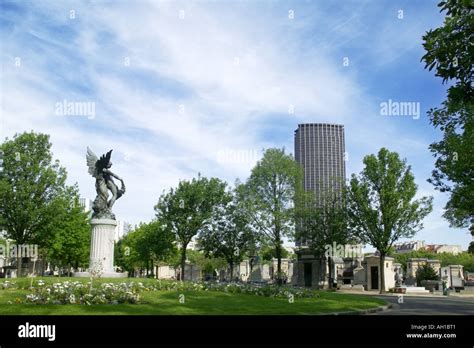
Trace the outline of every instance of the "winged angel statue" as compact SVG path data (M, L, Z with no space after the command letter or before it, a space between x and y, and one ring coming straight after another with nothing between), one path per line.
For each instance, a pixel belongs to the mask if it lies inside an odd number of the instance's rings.
M88 171L96 180L95 186L97 195L92 205L93 213L91 218L102 219L115 219L115 216L112 212L112 207L117 199L119 199L125 192L125 186L123 181L120 177L113 173L110 169L112 165L111 158L112 149L105 154L101 156L100 159L93 153L89 147L87 147L87 153L86 158L88 167ZM120 190L113 180L114 177L121 182L121 187ZM110 190L112 195L111 199L109 200L109 195L108 190Z

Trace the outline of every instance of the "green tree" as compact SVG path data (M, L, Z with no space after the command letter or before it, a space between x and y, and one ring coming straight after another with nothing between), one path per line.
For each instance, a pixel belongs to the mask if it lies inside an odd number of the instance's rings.
M174 243L175 239L174 236L168 228L158 220L154 220L147 224L141 224L138 229L143 229L143 237L139 239L138 247L142 252L143 255L148 255L151 261L153 267L155 263L164 261L176 253L176 249Z
M213 274L216 272L218 275L218 271L225 268L227 266L227 262L225 258L221 257L207 256L202 252L198 250L187 250L187 258L190 263L199 267L204 274Z
M264 261L270 261L275 258L276 258L275 248L274 248L271 246L262 246L261 250L260 251L261 259ZM289 255L288 251L284 248L282 248L281 253L281 257L283 258L287 258Z
M422 220L432 211L432 197L424 197L414 201L417 189L411 167L406 165L406 160L401 160L396 152L391 152L382 147L377 156L369 155L364 158L365 167L359 176L352 174L348 200L348 216L354 233L360 237L363 242L368 243L377 249L380 254L380 293L385 293L384 266L384 260L392 245L400 238L411 238L423 227Z
M302 169L291 155L286 154L284 149L271 148L266 150L262 158L252 170L251 174L244 186L240 189L246 203L246 211L263 244L272 245L277 259L277 283L282 284L281 262L283 245L283 237L294 237L294 228L295 212L294 203L297 196L301 191L302 175Z
M234 265L240 262L254 244L254 235L248 217L244 210L243 204L239 202L237 196L228 193L222 204L218 205L214 211L211 223L204 228L199 235L198 242L200 249L204 252L207 257L224 258L230 266L230 279L234 280Z
M418 285L421 285L421 282L425 280L439 280L439 276L435 269L428 264L426 263L417 269L416 276L416 281Z
M56 212L56 219L50 221L48 225L41 229L35 242L43 247L48 258L54 264L60 267L69 269L87 266L89 261L90 241L91 234L88 219L88 215L79 203L79 195L77 187L67 187L56 202L58 205Z
M134 277L137 269L142 269L146 266L146 262L149 260L147 254L145 257L139 253L140 248L137 248L138 239L140 239L140 231L134 229L118 241L115 246L114 258L114 262L117 266L122 268L128 272L130 276Z
M154 268L155 264L167 259L176 253L174 242L174 236L169 229L165 228L161 222L156 219L148 223L141 223L132 231L125 236L117 243L115 260L117 265L127 270L131 275L135 275L135 268L146 269L146 275L154 275Z
M329 188L316 199L314 192L308 192L302 204L298 206L297 213L300 223L297 229L297 239L303 242L306 248L319 258L322 264L328 263L329 272L328 277L329 286L331 289L334 281L332 272L334 253L338 250L334 250L334 245L341 246L353 241L350 231L348 227L346 189L339 190ZM333 186L338 188L344 187L344 183Z
M439 141L431 144L430 149L436 159L435 167L429 180L439 191L450 193L450 197L445 207L444 217L449 221L452 227L470 227L471 233L474 237L474 169L474 99L473 78L474 48L473 50L474 34L473 26L474 20L474 6L472 0L448 0L439 2L440 12L446 12L443 26L427 32L423 37L423 45L426 53L422 58L430 72L434 67L437 76L441 77L443 83L449 83L446 99L439 108L433 108L429 110L428 115L433 126L440 129L443 133L443 138ZM474 241L469 249L474 252Z
M156 216L175 237L176 241L179 245L181 256L181 280L184 280L184 274L186 258L186 249L191 240L210 223L214 209L226 198L226 188L227 184L216 178L212 178L208 179L199 175L198 178L194 178L190 181L184 180L180 181L177 188L171 188L169 192L161 195L158 202L155 207Z
M38 241L38 237L45 228L57 220L61 210L64 206L63 197L66 187L65 183L67 174L65 169L59 165L59 160L52 161L51 145L48 134L26 133L16 134L12 140L7 139L0 145L0 153L2 157L2 164L0 174L0 227L6 231L6 236L14 240L18 244L26 244ZM18 274L21 274L21 259L18 259Z

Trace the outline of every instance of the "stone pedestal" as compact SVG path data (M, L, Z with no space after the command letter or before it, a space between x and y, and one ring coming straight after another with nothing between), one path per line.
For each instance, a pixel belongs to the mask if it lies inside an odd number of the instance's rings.
M91 239L90 266L94 265L100 262L103 268L103 273L113 273L114 271L113 265L114 249L115 228L117 224L115 220L109 219L92 219L91 222L92 232Z
M102 268L101 277L105 278L110 277L127 277L127 273L119 273L114 271L113 263L114 259L114 244L116 221L112 219L92 219L90 223L92 228L91 240L90 259L89 267L97 267L98 263L100 263ZM73 276L84 277L88 277L90 276L89 272L76 272Z

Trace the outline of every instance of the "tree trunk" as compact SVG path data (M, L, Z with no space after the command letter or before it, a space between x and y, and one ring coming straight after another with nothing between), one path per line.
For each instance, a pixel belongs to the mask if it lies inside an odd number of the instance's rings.
M17 256L17 278L20 278L21 277L21 273L22 259L21 257Z
M315 281L317 289L324 289L327 278L326 265L327 260L325 256L323 256L319 255L318 260L320 261L316 264L318 265L318 270L316 276L313 280L313 287Z
M183 245L181 251L181 269L180 280L183 281L184 281L185 271L186 253L186 249L187 245Z
M154 278L155 270L155 268L153 260L151 258L150 262L151 266L150 265L151 272L150 274L151 278Z
M328 288L331 289L333 288L332 268L332 258L330 257L327 258L328 262Z
M232 283L233 279L233 267L234 263L232 262L229 263L230 269L230 280Z
M280 285L282 284L281 267L281 246L279 243L276 247L277 265L277 284Z
M380 263L379 267L380 267L379 271L380 283L380 294L384 294L385 292L385 281L384 276L385 270L384 272L385 255L384 253L380 253Z

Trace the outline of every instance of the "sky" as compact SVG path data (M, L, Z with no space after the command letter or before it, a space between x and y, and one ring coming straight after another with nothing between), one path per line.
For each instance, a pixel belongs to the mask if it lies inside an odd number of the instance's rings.
M95 199L94 179L88 174L85 157L87 145L98 157L112 148L112 170L124 179L127 192L113 207L117 218L134 224L150 221L154 216L153 208L162 192L177 185L179 181L201 175L218 177L232 184L236 179L245 180L265 148L283 147L293 154L294 131L299 123L321 122L343 124L345 129L348 175L363 170L363 157L385 147L400 154L410 164L418 186L418 196L434 196L434 210L424 221L424 228L412 239L435 243L460 244L465 250L471 240L467 229L452 229L442 216L448 196L435 190L427 181L434 167L434 159L428 148L429 144L441 138L441 133L430 125L426 111L444 101L447 86L419 61L423 55L422 36L428 30L442 25L443 17L433 0L378 1L344 0L338 1L84 1L4 1L0 2L1 96L0 137L11 139L14 134L30 130L50 134L53 156L68 170L68 184L78 183L81 196ZM383 111L382 105L398 105L411 102L414 109L402 115ZM62 108L73 102L74 109Z

